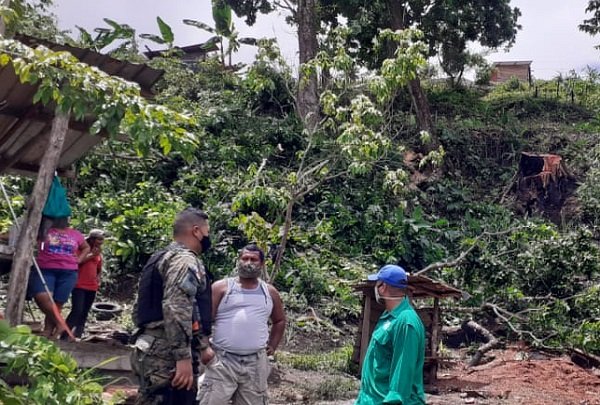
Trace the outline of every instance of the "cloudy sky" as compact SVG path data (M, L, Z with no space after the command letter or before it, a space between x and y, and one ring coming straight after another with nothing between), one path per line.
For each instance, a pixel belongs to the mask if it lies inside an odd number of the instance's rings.
M565 73L572 69L581 70L587 65L600 67L600 50L593 49L595 45L600 43L600 37L594 38L578 31L577 26L585 17L584 11L588 0L512 0L513 5L520 8L522 12L520 23L523 28L518 35L516 43L510 51L493 53L488 56L489 61L514 60L533 60L533 74L538 78L552 78L560 72ZM184 25L181 21L185 19L195 19L211 24L210 0L94 0L55 0L56 5L55 12L58 17L61 28L74 30L76 24L90 30L105 25L101 18L108 17L120 23L127 23L136 28L139 33L158 33L155 17L159 16L172 26L175 33L175 42L179 45L187 45L205 41L211 35L196 28ZM276 37L287 60L293 65L297 64L297 41L294 28L286 24L283 15L277 13L267 16L260 16L253 27L247 27L240 18L235 20L236 27L242 36L269 37ZM234 60L247 62L253 59L253 47L243 46Z

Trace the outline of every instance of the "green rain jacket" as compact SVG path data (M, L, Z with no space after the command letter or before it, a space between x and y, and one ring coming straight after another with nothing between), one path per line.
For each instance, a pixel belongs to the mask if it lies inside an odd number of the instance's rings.
M423 383L423 370L425 350L425 330L420 318L410 304L407 297L394 309L383 313L374 330L363 364L361 380L361 388L355 405L367 405L400 404L405 405L426 404Z

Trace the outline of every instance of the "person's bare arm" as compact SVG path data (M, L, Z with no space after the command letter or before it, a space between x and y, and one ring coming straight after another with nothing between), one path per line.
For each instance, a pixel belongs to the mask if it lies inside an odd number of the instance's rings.
M226 280L220 280L212 284L211 288L212 298L211 296L212 306L211 310L212 312L212 317L213 323L216 318L217 309L220 302L224 294L225 294L227 285ZM209 337L210 336L204 335L201 337L200 352L201 358L201 362L205 365L207 364L214 358L215 354L210 346Z
M271 320L272 324L267 347L267 354L272 355L277 349L281 340L283 337L286 325L286 318L283 303L279 293L276 288L269 284L269 290L273 303L273 309L271 315Z
M216 318L218 307L227 289L227 282L226 278L221 280L217 281L212 284L212 315L213 323Z
M79 245L79 253L77 256L77 264L81 264L86 261L91 250L91 249L89 245L85 240L83 243Z

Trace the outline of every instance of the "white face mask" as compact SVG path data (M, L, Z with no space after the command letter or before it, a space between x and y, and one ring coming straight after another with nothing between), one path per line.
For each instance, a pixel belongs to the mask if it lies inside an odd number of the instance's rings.
M374 290L375 298L377 303L382 304L383 299L384 300L391 301L397 301L402 300L405 298L404 296L400 297L390 297L382 296L379 292L378 290L379 286L375 285Z

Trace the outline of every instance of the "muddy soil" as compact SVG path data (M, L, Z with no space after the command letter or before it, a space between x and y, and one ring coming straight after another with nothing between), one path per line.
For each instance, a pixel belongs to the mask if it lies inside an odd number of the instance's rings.
M553 357L540 353L520 350L516 348L509 348L505 350L496 350L489 353L488 363L469 369L465 367L465 362L459 359L465 352L452 352L458 358L447 367L439 371L437 384L428 388L427 403L434 405L474 404L489 405L527 404L532 405L600 405L600 369L584 369L575 364L567 357ZM310 372L291 369L281 370L281 380L270 385L271 403L279 404L351 405L356 395L356 389L359 383L354 377L346 375L337 375L325 372Z

